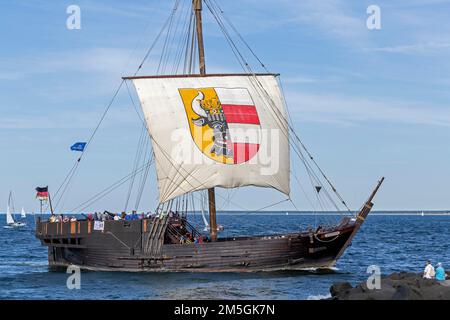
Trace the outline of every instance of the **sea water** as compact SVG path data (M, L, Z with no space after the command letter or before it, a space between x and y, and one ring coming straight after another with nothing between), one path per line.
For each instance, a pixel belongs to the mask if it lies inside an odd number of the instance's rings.
M0 228L0 299L210 299L317 299L329 296L329 288L333 283L347 281L354 285L368 278L367 268L371 265L379 266L382 274L400 271L421 272L427 259L434 263L440 262L450 270L450 216L395 216L371 215L355 238L352 245L338 262L334 271L329 273L305 272L213 273L135 273L113 272L81 272L81 288L69 290L66 285L69 274L62 272L50 272L47 267L47 251L34 236L34 216L28 216L26 228L18 230ZM226 227L221 236L244 235L251 235L297 231L315 223L318 217L307 215L275 213L271 214L229 214L219 215L218 222ZM197 214L192 217L194 222L201 226L201 216ZM0 214L0 226L5 224L5 216ZM327 216L330 222L339 218Z

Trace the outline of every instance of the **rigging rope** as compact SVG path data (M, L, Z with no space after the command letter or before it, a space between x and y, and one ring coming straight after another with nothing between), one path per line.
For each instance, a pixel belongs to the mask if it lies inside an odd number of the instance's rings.
M136 170L138 166L141 159L142 153L142 146L141 148L145 136L146 130L145 126L142 126L141 132L137 148L133 165L133 170ZM128 205L131 195L135 180L135 176L134 175L132 179L131 179L129 187L124 208L124 212L126 212L128 207Z
M159 74L163 72L164 66L165 61L168 55L170 55L169 51L167 51L168 44L170 40L171 36L172 26L173 28L173 22L175 15L176 10L178 9L179 4L180 0L176 0L174 9L173 13L170 17L165 40L163 46L157 70L157 74Z
M255 82L253 85L257 90L266 91L259 81L249 65L237 47L220 18L219 13L223 16L225 20L237 34L240 39L258 61L264 69L268 72L267 68L257 56L242 36L225 16L223 11L220 8L215 1L205 0L205 3L216 20L239 63L243 69L252 74L253 74ZM147 59L151 51L158 40L163 33L163 31L167 29L166 37L164 43L163 50L158 67L158 72L164 72L170 57L167 48L170 47L170 42L174 40L175 34L172 35L174 16L179 4L179 0L177 0L173 11L157 38L145 56L134 75L138 73ZM195 57L197 53L195 43L196 38L195 27L193 23L193 12L191 11L189 23L189 29L185 38L181 40L180 45L186 41L186 50L184 70L191 74L195 68ZM316 180L316 185L320 183L322 185L318 176L316 176L314 170L307 164L306 159L298 146L294 144L290 143L294 150L304 163L311 181ZM318 167L321 174L331 187L333 192L337 194L337 191L312 157L292 128L288 122L288 130L292 132L300 144L301 147L305 150L316 167ZM141 177L141 181L139 189L140 194L136 200L136 206L138 206L143 192L143 187L149 168L147 167L144 173ZM101 124L109 109L110 105L109 105L88 142L88 145L90 143ZM75 168L68 181L70 182L83 155L83 152L79 159L75 165ZM277 114L274 115L280 122L287 121ZM225 204L231 203L229 192ZM295 205L290 198L281 202L290 201L295 206ZM340 199L345 206L347 205L339 195ZM177 57L175 54L175 64L177 64ZM180 22L178 20L176 30L177 30ZM67 184L63 191L63 195L67 187ZM113 98L112 102L117 95L118 91ZM122 86L124 81L122 81L119 90ZM331 202L335 203L330 196ZM188 182L187 177L183 179ZM128 84L127 86L126 84L128 92L129 92ZM326 188L325 190L325 195L327 195ZM141 117L140 120L145 123ZM187 199L186 201L186 210L187 208ZM178 65L175 69L178 70ZM288 132L284 134L290 134ZM181 59L180 57L178 64ZM185 24L188 20L187 18ZM277 113L273 110L271 111Z
M258 212L263 210L277 205L285 202L290 201L290 198L286 198L288 199L284 199L275 203L265 206L256 210L251 211L248 213L251 213Z
M253 75L258 86L260 90L264 91L266 93L269 103L271 99L272 100L266 91L245 59L238 49L219 17L217 10L213 6L209 4L209 0L205 0L206 5L216 20L224 35L231 48L237 59L242 68ZM330 186L332 190L341 201L342 204L350 211L345 202L329 179L326 176L323 171L318 165L314 159L310 155L310 159L313 163L319 170L321 174ZM288 124L288 128L289 130L307 153L309 156L310 154L304 144L303 144L293 128L285 118L281 115L275 112L274 116L283 124L285 120ZM305 166L309 172L310 175L314 176L314 179L320 182L320 179L315 175L314 171L310 169L309 165L305 165ZM293 147L293 149L301 159L305 159L299 151L301 150L295 148L295 144L291 144ZM339 210L327 191L324 193L326 193L331 203ZM267 70L263 63L260 64ZM306 164L308 162L302 161ZM271 101L273 105L275 103ZM285 103L287 107L287 103L285 102Z
M57 190L57 195L61 190L61 192L54 208L56 210L58 206L63 198L72 179L76 172L82 159L100 127L112 105L116 99L125 81L123 78L115 91L112 97L102 115L97 125L90 136L88 140L84 149L67 175ZM135 77L142 68L144 64L147 60L151 52L159 40L164 31L169 23L173 18L178 8L179 0L176 0L174 7L172 11L152 44L148 49L145 55L134 74Z
M135 175L139 173L143 170L152 165L152 161L149 161L149 162L139 168L135 171L130 173L106 188L101 191L95 195L71 210L71 212L75 212L75 211L79 210L78 213L79 213L94 203L107 195L122 185L130 179Z
M185 46L188 46L188 39L190 34L191 24L193 13L192 9L191 11L191 6L187 6L186 15L185 20L183 24L182 30L186 30L186 32L181 36L176 52L177 52L174 59L174 62L172 70L172 74L177 74L181 61L183 57L183 53L185 50Z
M150 168L150 166L147 166L141 177L140 186L138 190L138 191L135 204L135 210L138 210L138 208L140 204L144 190L148 176ZM150 161L153 161L153 153L151 153L150 156ZM146 151L148 148L147 146Z
M239 32L225 14L224 12L215 0L212 0L212 5L215 5L218 9L219 11L222 15L225 20L230 26L237 35L242 42L244 44L254 57L260 64L267 73L271 73L270 72L266 67L265 65L252 49L248 43Z

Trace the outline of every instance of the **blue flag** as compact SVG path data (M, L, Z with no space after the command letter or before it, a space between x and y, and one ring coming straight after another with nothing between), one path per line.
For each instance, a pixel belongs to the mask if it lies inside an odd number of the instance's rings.
M75 143L75 144L71 146L71 150L74 151L78 151L83 152L85 148L87 143L85 142L79 142Z

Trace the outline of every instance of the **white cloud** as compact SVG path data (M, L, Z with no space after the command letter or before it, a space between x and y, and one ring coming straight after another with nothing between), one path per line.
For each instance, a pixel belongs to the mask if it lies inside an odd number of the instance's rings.
M405 7L424 6L434 6L444 4L449 4L450 0L410 0L406 2L403 2L389 3L389 6L400 7Z
M420 43L408 45L403 45L382 47L370 49L367 49L367 51L374 51L390 53L411 54L425 54L442 53L446 52L446 50L450 48L450 42L429 42L427 43Z
M288 84L301 84L316 83L320 81L318 78L301 76L286 76L288 77L283 77L283 83Z
M361 123L374 122L386 122L404 124L439 126L450 126L450 109L433 106L418 105L413 103L356 97L349 97L330 94L325 95L289 92L286 94L290 110L296 121L333 123L340 125L356 125Z
M131 59L130 50L119 48L104 48L99 47L82 49L75 51L63 51L38 55L0 60L0 69L6 70L0 76L0 83L4 82L8 84L8 88L13 88L17 92L27 92L27 95L19 95L15 97L16 106L24 109L40 107L49 110L62 107L72 107L78 104L78 108L85 106L92 101L92 107L102 109L109 100L120 82L122 76L127 76L134 73L143 55L140 51L136 51L133 57L139 57ZM3 94L0 98L0 106L10 104L12 96ZM154 61L152 55L144 66L146 70L154 67ZM31 106L27 99L30 95L35 97ZM10 126L3 120L2 127ZM15 119L7 123L14 123ZM43 123L47 122L43 118Z
M85 112L87 111L79 112L78 110L70 109L68 110L55 112L44 115L34 115L28 114L0 117L0 129L93 129L97 124L104 109L95 111ZM103 122L103 126L113 127L115 126L127 124L139 124L140 121L131 106L118 106L116 105L111 107L107 115L107 121Z
M325 34L332 35L337 38L346 42L365 39L367 32L366 25L366 12L362 12L360 16L356 16L351 13L344 1L338 0L323 0L319 1L313 0L305 0L303 1L285 1L284 4L289 8L289 12L295 16L294 21L318 29Z
M96 12L102 14L122 16L133 18L146 18L154 16L162 16L160 15L168 16L170 11L165 9L160 6L152 6L144 3L142 4L138 4L131 2L122 2L116 3L112 6L109 2L101 3L101 1L91 1L84 5L81 5L82 10L86 10L87 13Z
M69 76L69 73L92 73L90 74L100 73L108 75L116 75L121 74L125 71L130 69L129 64L130 56L132 52L131 49L94 47L72 51L63 51L23 57L10 59L3 59L2 64L2 68L8 70L9 77L26 77L38 74L65 73Z

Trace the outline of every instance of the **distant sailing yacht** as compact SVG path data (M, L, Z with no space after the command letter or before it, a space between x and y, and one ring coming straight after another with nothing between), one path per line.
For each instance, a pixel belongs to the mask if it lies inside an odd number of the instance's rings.
M22 219L26 219L26 213L23 207L22 208L21 213L21 217Z
M159 202L155 215L140 219L93 221L93 218L67 222L61 221L54 222L37 220L35 235L48 250L48 262L51 267L64 267L74 264L86 269L117 271L160 271L235 272L290 270L333 267L348 247L373 207L373 200L384 179L380 180L367 200L357 212L352 212L301 141L289 119L287 109L278 74L268 72L255 74L230 37L220 10L215 0L193 0L186 13L186 29L181 32L179 45L170 43L178 24L173 21L179 0L168 22L166 39L157 74L146 76L136 75L150 53L151 48L133 76L123 78L123 83L132 82L136 88L143 114L143 132L147 131L152 144L152 157L156 168ZM267 234L255 236L218 236L219 225L216 220L216 197L218 188L233 189L250 186L276 190L287 197L283 201L291 201L290 177L296 170L291 170L291 158L301 160L293 164L304 165L317 198L322 197L337 208L337 199L350 213L334 225L317 225L280 234L270 234L270 226L265 226ZM206 72L202 22L202 4L205 4L223 31L244 72L216 74ZM194 198L201 192L208 193L209 223L203 215L207 234L196 229L188 220L188 200L193 207ZM170 57L175 58L173 72L165 74L166 62ZM166 50L179 47L179 54L168 54ZM182 71L177 68L183 60L186 66ZM262 193L257 200L265 200Z
M22 222L17 222L15 221L12 213L11 212L11 205L13 209L14 212L14 207L12 204L12 191L10 191L8 200L6 216L6 219L7 225L3 227L6 228L10 229L14 228L18 228L26 226L26 223Z
M201 212L202 218L204 225L203 231L206 232L210 233L211 231L210 226L205 215L204 210L204 206L203 202L204 198L202 197L201 199L202 203ZM218 231L216 232L222 231L224 230L224 226L219 224L218 223L216 230Z

